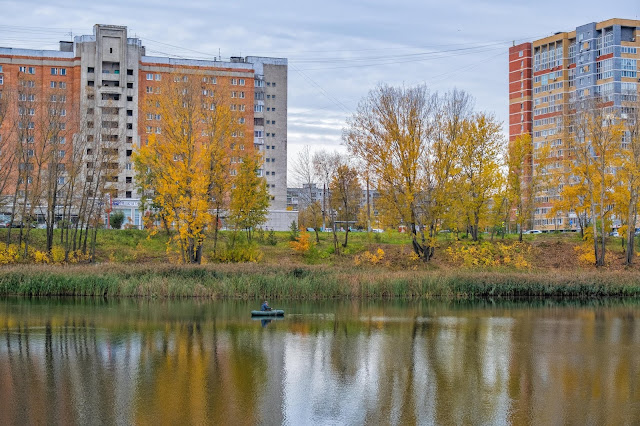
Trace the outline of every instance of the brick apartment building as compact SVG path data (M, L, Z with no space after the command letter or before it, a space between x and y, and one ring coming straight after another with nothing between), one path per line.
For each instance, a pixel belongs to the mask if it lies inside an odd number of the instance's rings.
M25 104L39 97L44 97L59 106L57 113L67 135L72 135L81 127L96 128L98 137L111 141L114 148L113 174L108 186L115 211L120 210L137 226L141 225L139 202L131 159L132 153L147 141L149 134L156 132L159 117L142 112L146 99L157 95L162 81L178 75L196 74L219 93L226 93L230 97L232 106L246 127L245 135L254 148L263 153L264 163L259 173L265 178L272 198L267 227L275 229L286 229L291 221L292 212L286 212L287 198L286 175L287 169L287 59L249 56L245 57L232 57L229 61L184 59L148 56L140 39L128 37L126 26L94 25L94 35L75 36L73 43L61 41L59 51L9 48L0 48L0 92L19 91L20 111L10 111L3 127L19 117L26 117L23 125L32 130L35 138L44 131L37 114ZM71 149L72 137L62 138L59 152L62 157ZM91 159L87 157L87 167L91 166ZM34 121L28 121L31 112Z
M563 159L566 145L563 140L562 124L567 104L577 99L582 99L592 96L607 97L606 107L621 111L624 100L630 96L636 97L638 93L638 60L640 56L640 20L611 19L606 21L582 25L570 32L559 32L545 38L513 46L509 50L509 141L522 134L531 134L534 152L548 145L559 162ZM571 229L576 229L578 225L575 215L571 212L555 217L549 217L554 193L537 194L533 219L533 228L545 231ZM524 168L531 170L531 164Z

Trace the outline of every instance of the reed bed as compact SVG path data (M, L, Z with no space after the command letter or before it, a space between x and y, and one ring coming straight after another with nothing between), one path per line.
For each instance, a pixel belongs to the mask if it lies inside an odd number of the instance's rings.
M133 268L129 265L104 264L100 265L56 266L38 265L5 267L0 275L0 295L45 296L66 296L175 298L306 299L362 298L381 299L393 298L418 299L563 298L595 299L611 297L624 298L640 296L640 276L632 272L571 271L550 273L522 272L441 271L391 271L380 268L339 268L326 266L288 267L258 265L144 266Z

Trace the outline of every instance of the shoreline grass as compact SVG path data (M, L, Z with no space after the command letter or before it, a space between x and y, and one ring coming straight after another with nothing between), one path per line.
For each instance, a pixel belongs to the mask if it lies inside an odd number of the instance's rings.
M3 268L0 277L0 296L66 296L162 298L257 299L261 298L301 300L338 299L439 299L454 300L537 298L574 298L587 299L610 298L632 298L640 296L640 275L631 271L604 271L526 272L450 270L422 271L391 271L380 268L357 268L318 266L280 266L245 264L233 265L176 266L172 265L143 265L133 268L129 265L113 264L53 266L47 265L18 265Z

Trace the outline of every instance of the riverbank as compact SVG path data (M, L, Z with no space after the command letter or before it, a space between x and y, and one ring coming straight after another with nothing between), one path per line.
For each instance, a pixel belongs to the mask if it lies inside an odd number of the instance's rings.
M500 271L390 271L383 268L356 268L317 266L269 266L256 264L187 266L139 266L111 264L94 265L55 266L49 265L24 265L5 267L0 276L0 295L43 296L64 296L168 298L308 299L362 298L447 299L543 298L566 297L588 299L614 297L640 297L640 275L634 272L620 271L522 272Z

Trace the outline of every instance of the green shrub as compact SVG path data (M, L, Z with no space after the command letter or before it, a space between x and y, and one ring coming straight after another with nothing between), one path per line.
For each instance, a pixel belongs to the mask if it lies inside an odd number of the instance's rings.
M295 220L291 222L290 229L290 233L289 237L290 241L296 241L299 236L299 228L297 223Z
M275 232L272 228L267 236L266 243L272 246L276 246L278 242Z
M124 213L120 211L118 211L110 215L110 226L114 229L121 229L123 223L125 218Z

